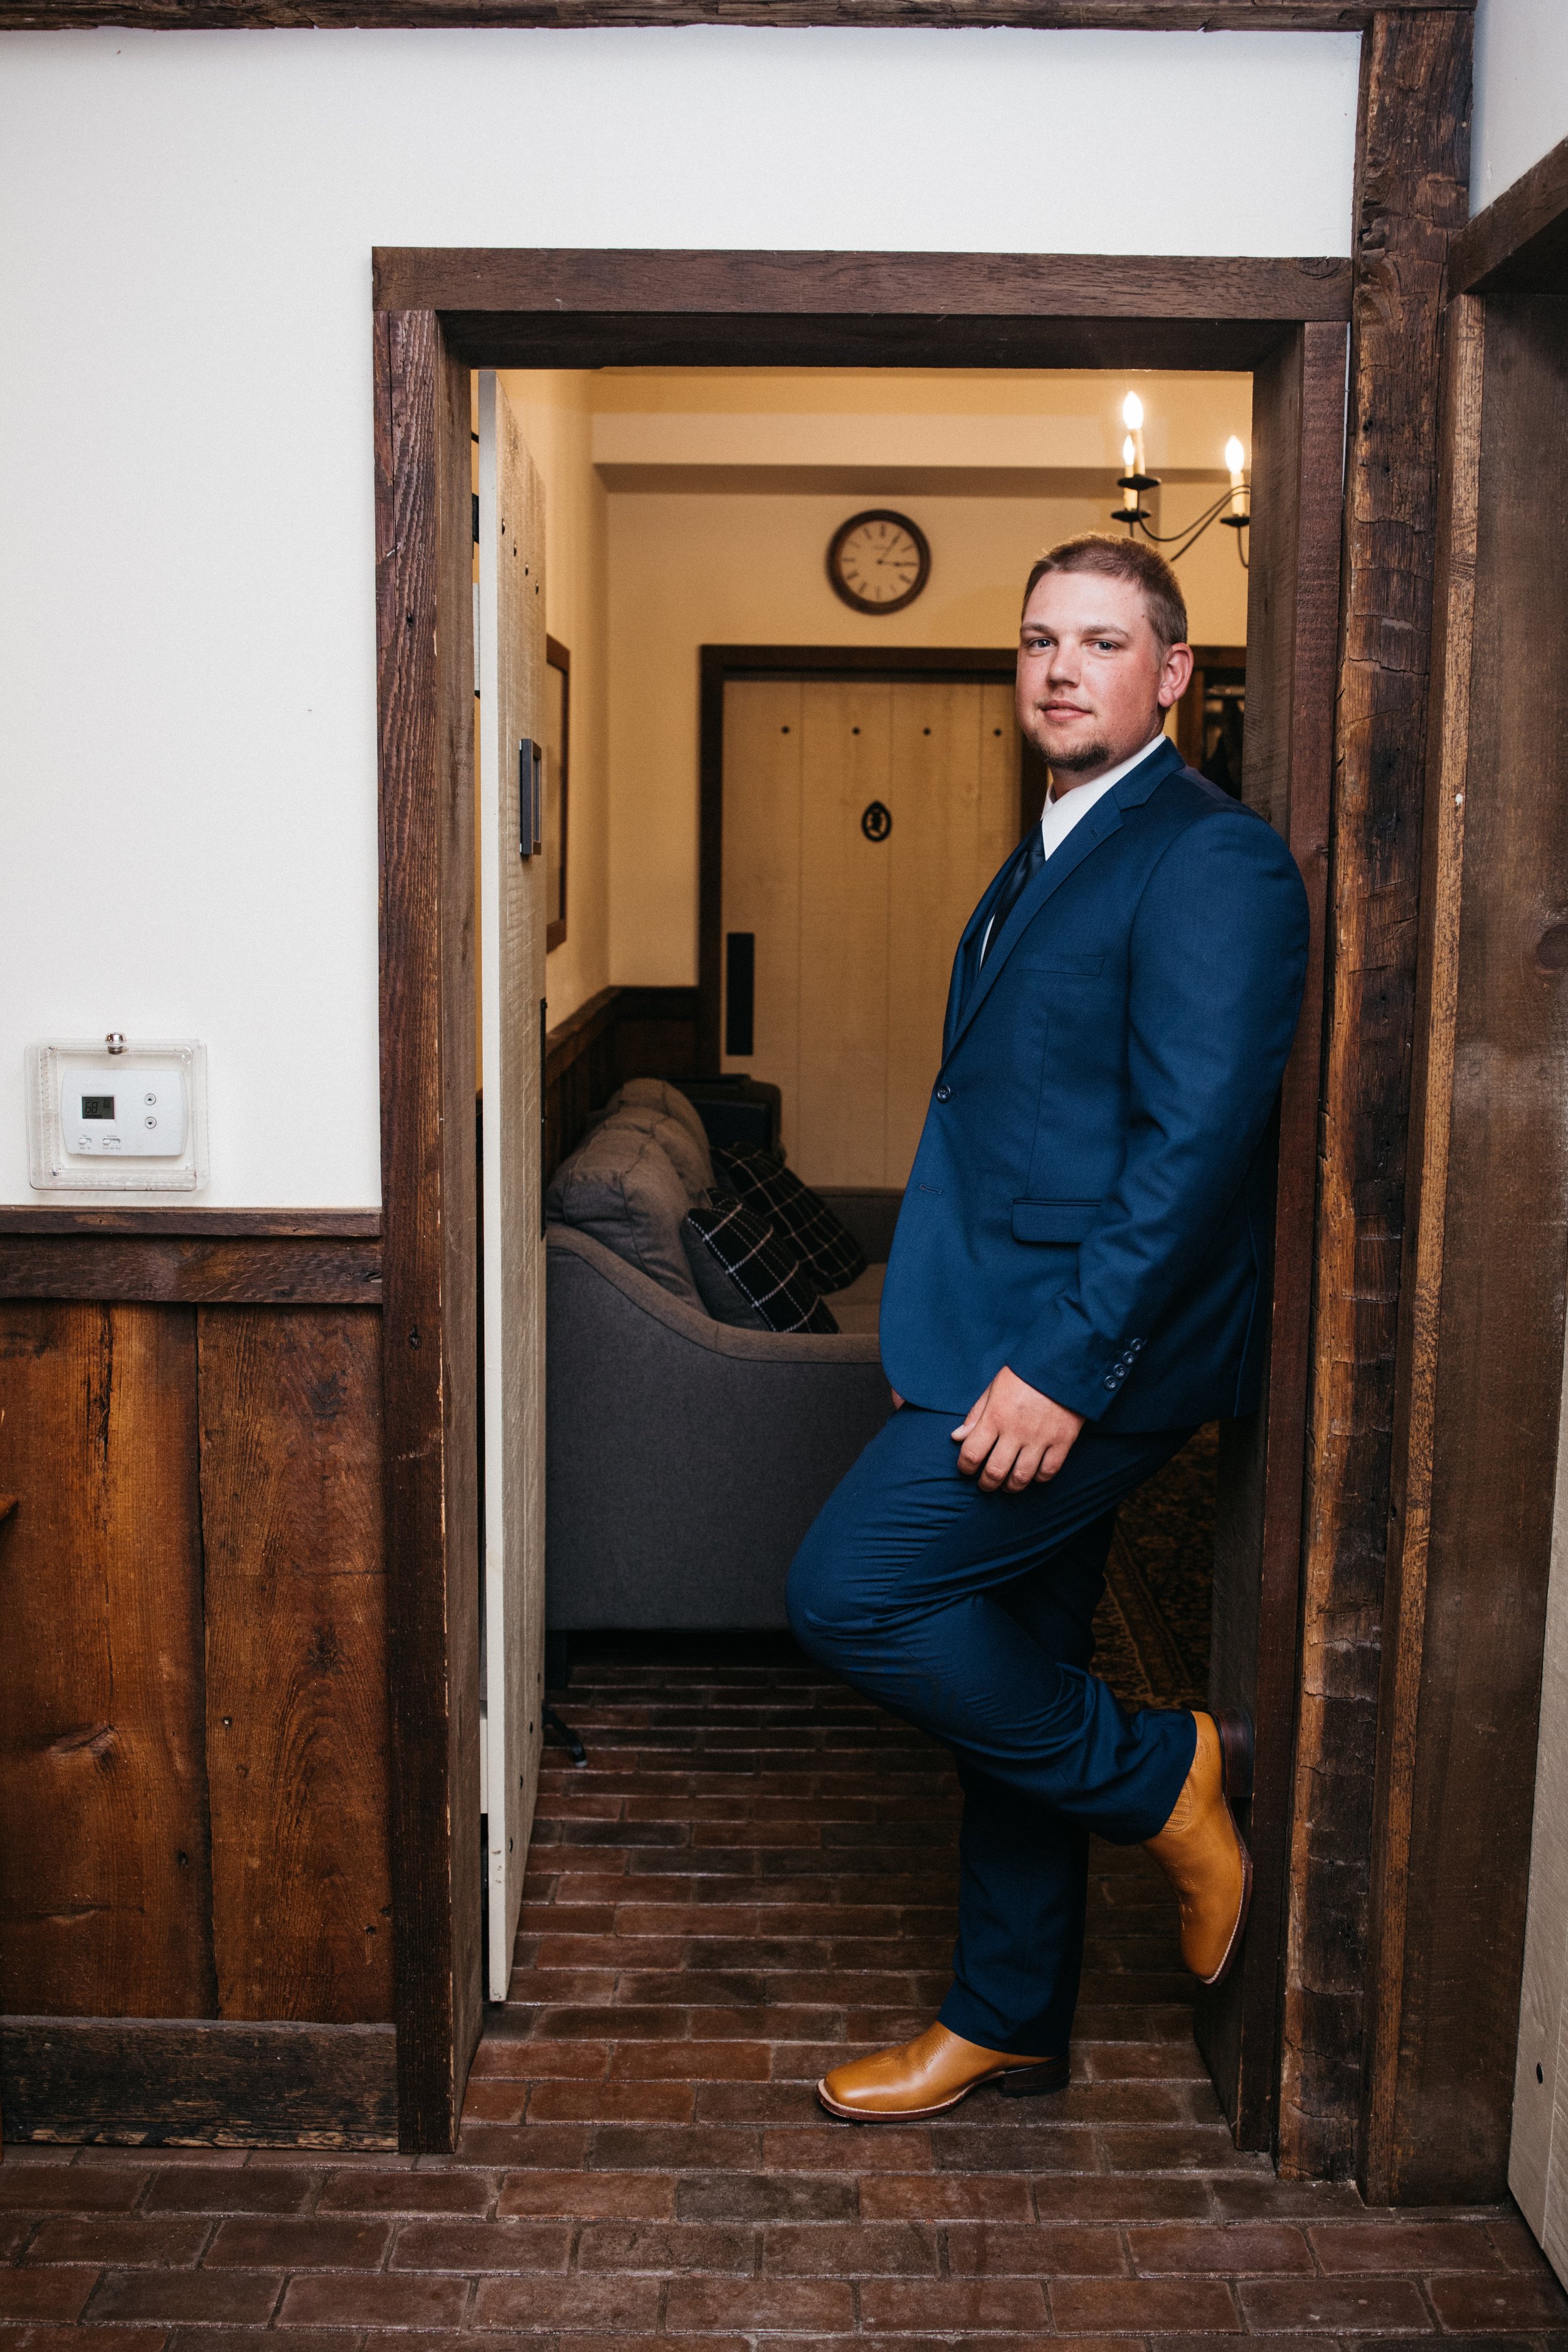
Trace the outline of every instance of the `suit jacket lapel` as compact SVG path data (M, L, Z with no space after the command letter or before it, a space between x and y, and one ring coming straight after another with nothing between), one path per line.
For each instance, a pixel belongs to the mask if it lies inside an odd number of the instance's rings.
M1051 896L1100 844L1121 826L1124 810L1143 803L1166 776L1183 767L1181 756L1167 740L1108 793L1074 828L1019 898L999 936L994 941L973 986L950 1009L943 1054L944 1063L972 1023L1019 939ZM967 953L971 934L993 899L1003 877L999 875L964 933L960 960Z
M979 947L998 897L1017 861L1027 855L1033 836L1032 827L1002 866L985 891L963 930L955 955L944 1022L942 1055L944 1059L955 1042L966 999L972 989Z

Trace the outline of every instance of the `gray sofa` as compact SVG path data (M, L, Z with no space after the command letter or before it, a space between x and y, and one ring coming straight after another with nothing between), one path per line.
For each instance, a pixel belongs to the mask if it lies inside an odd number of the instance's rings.
M859 1281L827 1299L841 1329L835 1335L761 1332L718 1322L584 1231L552 1223L547 1236L546 1622L552 1636L603 1629L780 1628L784 1625L784 1585L791 1557L823 1501L891 1410L877 1340L878 1299L900 1196L895 1192L828 1192L824 1195L872 1261Z

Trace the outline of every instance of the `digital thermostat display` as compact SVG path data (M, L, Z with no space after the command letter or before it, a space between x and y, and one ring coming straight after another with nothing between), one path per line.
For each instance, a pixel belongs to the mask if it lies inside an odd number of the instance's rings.
M95 1095L84 1095L81 1098L81 1117L88 1120L113 1120L115 1114L115 1103L113 1096Z

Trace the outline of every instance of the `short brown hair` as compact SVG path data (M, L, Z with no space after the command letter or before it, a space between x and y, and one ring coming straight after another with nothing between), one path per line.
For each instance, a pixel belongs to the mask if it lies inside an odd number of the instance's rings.
M1188 619L1184 599L1172 566L1152 548L1131 538L1121 539L1100 533L1086 533L1061 542L1037 561L1028 576L1022 604L1025 610L1039 579L1051 573L1091 573L1129 582L1142 589L1149 619L1158 639L1165 648L1187 641Z

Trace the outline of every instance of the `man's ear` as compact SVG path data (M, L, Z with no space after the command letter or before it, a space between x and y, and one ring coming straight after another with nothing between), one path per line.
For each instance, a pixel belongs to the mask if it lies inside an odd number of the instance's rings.
M1161 709L1169 709L1180 700L1191 680L1194 665L1191 646L1184 643L1172 646L1166 653L1157 699Z

